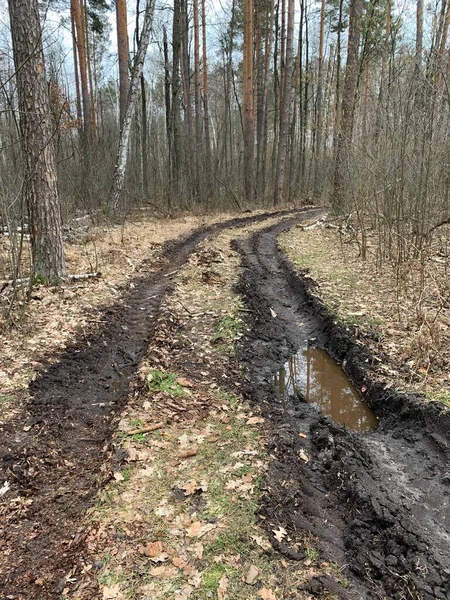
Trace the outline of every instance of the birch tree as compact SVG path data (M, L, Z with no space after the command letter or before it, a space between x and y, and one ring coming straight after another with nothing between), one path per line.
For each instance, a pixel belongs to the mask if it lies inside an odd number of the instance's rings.
M120 201L125 179L125 174L127 165L128 149L131 127L139 91L140 78L150 38L152 28L155 0L147 0L146 5L142 30L139 40L139 45L133 63L130 80L130 86L119 139L119 144L115 168L113 178L113 184L108 205L116 212L119 207Z

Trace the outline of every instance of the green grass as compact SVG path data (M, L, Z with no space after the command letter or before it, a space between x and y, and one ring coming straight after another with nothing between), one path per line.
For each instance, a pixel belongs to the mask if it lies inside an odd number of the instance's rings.
M216 332L212 338L212 342L216 342L223 341L231 342L237 339L243 331L244 327L244 321L239 317L231 315L227 315L220 320L217 324L215 328Z
M440 402L448 407L450 407L450 391L448 390L441 390L437 391L426 391L425 396L428 400Z
M149 391L154 392L164 392L176 396L182 396L186 395L186 391L176 380L178 376L176 374L159 370L150 370L147 374L145 380Z

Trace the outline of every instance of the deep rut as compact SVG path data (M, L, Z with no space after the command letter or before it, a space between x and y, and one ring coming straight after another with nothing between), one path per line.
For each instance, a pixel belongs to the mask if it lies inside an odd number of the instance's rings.
M39 600L59 598L72 565L76 565L82 551L84 536L81 520L99 488L109 475L101 470L114 421L126 399L128 386L136 368L146 352L161 302L172 285L171 273L182 265L199 242L227 228L241 227L291 212L279 212L233 219L197 230L183 239L167 244L160 269L150 275L145 272L133 282L120 301L103 312L99 329L86 338L81 336L77 342L65 350L58 362L47 369L30 386L32 398L23 415L0 429L0 482L9 481L13 488L2 498L0 538L0 596L16 600Z
M416 398L398 394L372 381L370 371L371 357L360 343L336 323L334 318L310 291L308 281L297 276L277 246L276 235L301 221L295 216L237 242L244 268L238 288L249 309L251 332L243 342L240 354L248 373L251 397L260 404L271 430L270 452L274 457L268 477L263 512L270 532L280 525L287 529L289 535L279 543L279 549L292 558L302 558L305 535L313 537L326 559L335 561L342 570L334 577L317 577L307 588L314 595L332 592L340 598L417 599L450 598L450 572L448 553L450 546L449 488L450 418L438 404L425 404ZM292 354L312 338L343 364L358 387L365 386L367 399L381 421L377 432L363 436L333 423L299 398L281 398L273 383L273 376Z

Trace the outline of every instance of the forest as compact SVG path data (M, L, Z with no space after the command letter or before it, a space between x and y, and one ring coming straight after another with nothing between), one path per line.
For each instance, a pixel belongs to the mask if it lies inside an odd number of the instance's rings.
M36 125L25 111L20 89L31 82L32 61L18 69L35 35L36 64L45 57L45 90L31 100L41 106L41 141L28 141L41 146L50 137L53 158L49 157L58 185L53 202L60 207L63 224L86 213L99 220L119 211L122 216L145 206L156 214L170 214L179 210L207 211L313 203L331 205L338 214L350 215L364 256L367 230L376 229L379 261L416 256L429 241L430 234L448 221L448 49L449 7L446 1L423 7L423 1L394 4L389 0L310 3L303 1L206 3L176 1L174 5L116 2L115 7L103 0L40 3L30 32L15 31L14 20L21 20L22 3L11 3L12 38L5 23L2 36L1 87L1 221L15 239L12 259L16 272L20 261L20 232L29 217L23 195L28 193L26 182L35 165L24 162L20 141L27 126L37 134ZM38 271L47 268L52 276L64 271L61 256L53 269L37 264Z
M14 600L429 600L450 598L449 546L450 365L450 85L449 0L169 0L0 0L0 597Z

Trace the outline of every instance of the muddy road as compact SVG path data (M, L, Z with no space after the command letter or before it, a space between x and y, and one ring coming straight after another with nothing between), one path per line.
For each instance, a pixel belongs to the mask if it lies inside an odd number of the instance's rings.
M269 432L272 461L266 484L262 513L270 531L281 526L288 533L274 545L289 558L302 560L305 535L313 538L324 557L340 565L335 577L316 577L307 589L312 596L326 597L329 591L339 598L429 599L450 597L449 543L450 441L450 417L442 413L439 405L423 405L414 398L401 395L372 382L370 372L371 358L357 340L339 326L311 291L311 282L296 275L277 247L277 235L307 218L320 215L319 209L280 213L278 223L236 243L244 267L237 288L247 305L250 330L240 346L240 357L247 370L249 395L263 410ZM239 227L274 217L274 213L230 220L197 231L166 246L157 265L142 264L141 273L123 293L121 299L102 313L100 327L65 350L57 363L48 367L30 387L32 398L21 417L0 429L0 483L6 480L13 486L1 511L0 596L11 600L58 599L83 555L85 532L81 521L100 487L110 478L108 442L126 398L129 384L148 347L161 302L173 285L172 274L181 267L198 243L226 228ZM362 389L380 424L374 432L363 434L353 432L325 417L299 395L282 394L274 383L281 367L309 341L344 363L357 389Z
M63 352L58 361L44 370L30 386L31 399L20 416L0 428L0 482L9 482L11 489L0 500L0 597L18 600L39 600L59 598L71 573L70 568L79 562L85 535L81 520L100 487L110 478L110 470L105 461L108 455L108 444L115 421L127 397L128 386L148 347L161 302L173 285L172 274L181 267L198 244L209 236L228 228L242 227L291 212L271 213L237 218L196 230L184 238L166 244L158 265L150 265L143 261L140 275L123 290L119 301L95 317L102 325L89 335L83 335Z
M247 368L251 397L261 405L271 428L270 453L274 456L267 482L263 512L270 530L283 526L288 534L279 544L279 549L291 558L303 559L302 542L305 535L313 537L326 559L335 561L342 568L335 578L319 577L310 584L307 591L320 597L330 591L340 598L433 599L450 599L450 517L449 504L450 482L450 416L436 403L423 405L414 397L398 394L371 380L371 358L350 332L342 328L312 292L312 282L297 276L277 247L276 235L299 222L295 216L236 243L244 268L238 288L249 309L251 331L241 348L241 358ZM342 364L378 418L379 425L375 432L360 434L335 423L321 413L300 394L282 394L278 388L277 374L291 356L308 343L325 350Z

